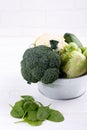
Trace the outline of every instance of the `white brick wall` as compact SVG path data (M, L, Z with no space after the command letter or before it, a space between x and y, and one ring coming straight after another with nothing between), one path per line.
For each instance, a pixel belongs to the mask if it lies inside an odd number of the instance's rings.
M20 0L0 0L0 12L3 11L16 11L20 10Z
M44 33L45 32L55 32L60 34L61 33L68 32L72 32L82 36L87 36L87 0L0 0L0 36L29 36L29 35L33 36Z

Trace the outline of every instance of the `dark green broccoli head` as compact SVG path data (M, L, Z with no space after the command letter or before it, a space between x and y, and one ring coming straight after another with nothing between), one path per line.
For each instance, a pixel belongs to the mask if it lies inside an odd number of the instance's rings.
M41 81L46 84L51 83L57 79L59 74L60 60L59 55L57 51L53 51L50 47L47 47L43 45L38 46L33 48L30 48L26 50L23 56L23 60L21 62L21 69L22 77L23 75L24 79L28 81L28 83L32 83L31 82L35 83L39 81Z
M46 70L42 78L41 79L42 82L46 84L52 83L54 81L58 79L59 75L59 70L56 68L50 68Z

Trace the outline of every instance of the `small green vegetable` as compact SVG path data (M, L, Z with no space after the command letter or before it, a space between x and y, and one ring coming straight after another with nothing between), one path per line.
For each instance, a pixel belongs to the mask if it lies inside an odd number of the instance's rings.
M83 54L81 50L75 43L71 43L67 45L60 51L61 63L61 68L62 72L66 73L67 76L65 77L70 78L74 78L82 75L86 73L87 71L87 64L86 53L84 57L84 52Z
M15 105L13 106L9 105L13 108L12 109L10 113L12 117L17 118L21 118L22 120L23 121L19 121L16 123L25 122L26 122L33 126L37 126L41 125L43 121L48 120L56 122L60 122L64 120L64 117L63 116L59 111L51 109L49 106L48 104L48 106L44 106L42 103L35 101L35 99L31 96L25 95L20 97L22 97L22 100L19 101L15 103Z
M65 33L64 36L65 42L69 43L74 42L76 43L78 47L82 47L83 46L79 39L73 34L71 33Z

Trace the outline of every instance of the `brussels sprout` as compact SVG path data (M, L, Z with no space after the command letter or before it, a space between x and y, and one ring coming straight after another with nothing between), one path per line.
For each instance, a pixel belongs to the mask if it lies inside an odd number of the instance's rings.
M86 73L87 71L87 59L85 55L86 55L87 54L85 51L85 54L82 54L82 53L81 49L77 47L78 46L74 44L76 43L70 43L69 45L65 46L63 50L60 52L61 60L61 70L66 73L67 77L68 78L72 78L80 76Z
M67 75L68 79L69 78L77 77L86 73L87 61L85 56L79 52L75 51L73 51L70 59L63 68L63 70Z

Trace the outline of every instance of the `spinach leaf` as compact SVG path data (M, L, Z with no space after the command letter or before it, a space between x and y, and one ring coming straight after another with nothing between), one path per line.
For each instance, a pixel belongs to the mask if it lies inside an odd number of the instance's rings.
M24 103L24 100L20 100L14 104L16 105L14 106L18 106L23 107Z
M18 106L15 105L11 111L10 113L11 115L12 116L16 118L22 118L24 114L24 109L23 111L22 107Z
M12 109L10 113L11 115L12 116L16 118L20 118L24 119L20 122L26 122L33 126L37 126L41 125L44 120L47 120L56 122L60 122L64 120L64 118L62 114L58 111L50 108L50 105L46 106L45 106L41 103L37 101L36 102L32 96L24 95L26 96L22 96L22 100L17 101L14 106L10 105Z
M33 97L32 96L24 95L20 97L22 97L25 101L32 101L30 102L35 101Z
M51 111L50 112L50 116L49 114L48 120L56 122L60 122L64 120L64 118L62 114L58 111L56 110L50 109Z
M27 117L25 117L29 120L33 121L37 121L38 120L37 117L37 111L28 111Z
M32 102L26 101L23 106L24 111L27 112L31 110L35 110L39 107L38 106L35 102Z
M50 110L48 106L46 107L42 106L38 108L37 115L37 119L42 121L47 119L50 113Z

